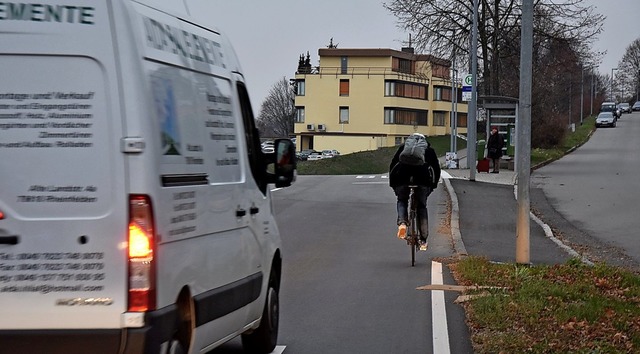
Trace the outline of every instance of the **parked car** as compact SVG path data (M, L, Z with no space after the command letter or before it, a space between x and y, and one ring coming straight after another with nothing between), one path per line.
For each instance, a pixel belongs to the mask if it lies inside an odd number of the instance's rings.
M620 117L620 113L615 102L603 102L601 106L600 112L612 112L616 120Z
M307 160L308 161L314 161L319 160L325 158L325 157L322 153L315 151L317 152L311 153L313 154L308 155Z
M322 155L325 157L332 158L332 157L340 155L339 151L335 150L322 150Z
M298 152L297 155L298 160L302 161L306 161L310 155L314 153L319 153L315 150L311 149L306 149Z
M597 127L606 126L615 127L616 125L616 120L613 114L613 112L600 112L597 117L596 119L595 126Z
M274 142L269 140L268 140L261 143L261 148L264 153L273 153L274 151Z
M632 111L631 107L628 102L624 102L619 104L618 103L618 108L621 112L622 113L632 113Z
M640 111L640 101L636 101L632 107L632 111Z

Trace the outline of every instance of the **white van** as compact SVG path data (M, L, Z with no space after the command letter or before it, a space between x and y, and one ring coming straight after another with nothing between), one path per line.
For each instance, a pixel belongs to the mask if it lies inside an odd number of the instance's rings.
M272 352L277 340L281 256L279 232L273 216L268 185L287 186L294 180L295 154L291 140L276 140L274 153L263 155L242 71L225 36L215 28L158 8L147 0L43 0L36 2L0 2L0 252L0 353L203 353L239 335L247 352Z

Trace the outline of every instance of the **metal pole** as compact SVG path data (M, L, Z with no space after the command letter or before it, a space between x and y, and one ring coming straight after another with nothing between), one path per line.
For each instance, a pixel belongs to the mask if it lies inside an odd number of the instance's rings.
M614 68L611 69L610 86L610 97L612 100L613 96L613 74Z
M451 136L450 143L450 152L455 153L455 144L454 125L454 121L455 99L455 73L454 75L455 69L455 55L454 53L452 60L451 73L450 71L451 77L451 88L452 96L451 103L452 105L450 115L450 132Z
M473 0L473 4L474 8L473 13L473 20L472 37L470 49L471 53L471 62L472 68L471 72L472 78L472 96L468 106L468 121L467 128L468 132L467 153L467 161L470 172L469 180L475 181L476 166L477 160L476 154L477 132L477 119L476 115L477 109L477 53L478 31L478 0Z
M458 114L457 110L458 106L457 83L458 73L457 69L455 70L454 71L454 81L456 84L454 91L455 95L454 104L454 119L453 123L454 147L454 151L458 152L457 151L457 118Z
M591 107L590 108L590 116L594 115L593 114L593 109L594 91L594 80L593 67L591 70L591 81L590 90L591 88L590 103Z
M572 77L570 74L570 82L569 101L569 128L570 128L572 121Z
M611 73L610 90L611 101L615 102L615 98L613 94L613 88L614 78L613 74L614 70L618 70L617 66L616 68L612 68Z
M581 95L580 118L580 125L584 124L583 123L583 116L584 96L584 67L582 67L581 74Z
M530 199L529 195L530 179L531 129L531 108L533 31L533 0L523 0L522 9L522 16L520 72L519 121L518 127L519 131L516 154L518 160L517 183L517 200L518 206L516 240L516 262L522 264L530 264Z

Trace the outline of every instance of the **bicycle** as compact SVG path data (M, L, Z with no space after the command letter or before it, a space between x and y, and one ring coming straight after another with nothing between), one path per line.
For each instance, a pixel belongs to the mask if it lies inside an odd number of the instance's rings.
M419 249L420 245L419 240L419 235L417 215L417 201L415 197L415 188L419 186L416 185L409 185L410 190L408 206L409 206L409 225L407 225L407 233L405 239L410 247L411 251L411 266L413 267L415 264L415 257L416 253Z

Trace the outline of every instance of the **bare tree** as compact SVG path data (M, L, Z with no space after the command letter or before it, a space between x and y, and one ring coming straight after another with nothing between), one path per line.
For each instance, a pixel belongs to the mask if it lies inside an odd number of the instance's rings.
M258 115L257 124L262 136L287 137L294 132L294 121L296 112L294 103L295 97L294 89L285 77L274 84L270 90L268 95L262 104L259 116Z
M633 96L632 100L638 100L640 88L640 38L637 38L627 47L624 55L618 65L619 70L616 74L617 80L622 90L621 92L621 101L628 101L629 97Z
M400 27L413 34L415 46L419 49L444 58L461 55L462 65L466 65L470 47L469 42L472 24L472 0L394 0L384 5L397 19ZM485 86L480 88L484 94L501 95L500 74L509 68L500 63L518 51L504 50L519 42L513 42L514 38L519 38L520 26L521 2L516 0L479 0L478 23L478 46L481 75ZM564 39L583 59L595 55L587 50L602 30L604 16L597 14L592 6L584 6L582 0L536 0L535 6L536 14L535 30L537 38L553 38Z

